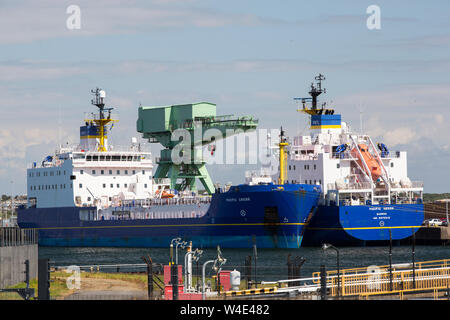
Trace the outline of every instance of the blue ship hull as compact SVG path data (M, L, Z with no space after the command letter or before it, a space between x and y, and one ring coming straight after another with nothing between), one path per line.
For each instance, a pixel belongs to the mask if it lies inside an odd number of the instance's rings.
M224 248L250 248L255 244L260 248L297 248L301 246L305 226L316 208L321 191L317 186L293 184L284 186L272 185L264 185L252 186L242 185L231 187L228 192L214 194L206 214L199 218L140 219L132 220L96 220L86 221L80 220L80 210L85 210L90 208L71 207L57 208L26 208L18 211L18 223L21 228L37 228L39 232L39 246L74 246L121 247L167 247L173 238L180 237L187 241L193 241L197 247L215 247L219 245ZM177 205L167 205L165 210L169 210Z
M325 243L330 243L334 245L345 246L380 245L390 241L390 236L394 242L405 239L412 236L421 226L424 219L424 209L423 204L394 204L392 205L350 206L319 206L317 211L306 228L303 243L304 246L319 246Z

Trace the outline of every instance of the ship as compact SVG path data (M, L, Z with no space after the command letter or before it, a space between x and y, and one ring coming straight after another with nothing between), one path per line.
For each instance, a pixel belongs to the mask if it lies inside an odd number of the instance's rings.
M188 161L179 163L170 157L178 145L171 136L177 129L202 128L227 129L231 126L249 130L255 129L257 121L250 117L216 116L216 106L211 103L199 103L182 105L150 107L140 106L138 110L137 131L150 142L160 142L164 147L160 157L155 158L158 165L155 173L152 153L133 137L130 146L118 147L109 143L108 136L118 119L112 107L107 108L105 103L106 95L104 90L99 88L92 90L93 98L91 103L98 108L98 112L88 113L80 130L80 142L75 145L59 146L53 154L44 156L42 161L33 162L27 169L27 204L18 208L18 224L21 228L38 230L39 246L86 247L168 247L175 238L195 242L198 247L250 248L255 245L259 248L299 248L302 244L305 228L316 210L322 190L319 185L274 183L266 181L233 185L222 188L214 186L196 147L213 144L211 139L193 141L190 145L193 157L200 157L192 163ZM197 177L205 188L204 192L197 190L195 181Z
M323 75L319 74L311 85L308 98L294 98L297 102L299 112L309 118L309 130L307 134L294 136L286 148L288 158L284 168L278 167L279 171L286 170L287 179L281 183L288 184L301 183L320 186L322 193L316 211L306 227L302 244L304 246L319 246L325 243L342 246L383 245L392 240L397 243L411 238L422 225L424 218L423 191L423 182L409 180L407 169L407 153L403 151L391 151L385 143L381 142L374 143L368 134L353 132L351 128L334 109L328 106L326 102L319 104L318 97L327 90L322 87Z

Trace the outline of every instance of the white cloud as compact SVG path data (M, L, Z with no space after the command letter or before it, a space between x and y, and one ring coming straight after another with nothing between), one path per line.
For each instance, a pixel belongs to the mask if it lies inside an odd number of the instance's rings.
M416 137L416 133L411 128L407 127L402 127L400 128L396 128L392 130L385 132L383 136L386 144L394 146L401 144L407 144L413 141Z
M188 1L189 6L183 1L134 1L130 2L101 0L95 1L81 0L76 3L80 8L81 14L81 28L77 30L69 30L66 26L66 21L70 15L66 13L67 7L74 3L55 1L36 1L26 0L17 5L12 2L8 5L4 5L0 13L0 30L10 30L10 32L0 32L0 44L28 42L58 37L85 36L90 36L112 34L126 34L152 31L165 29L191 27L210 28L239 25L248 26L280 22L275 19L261 17L251 14L227 13L204 7L196 6L192 1Z

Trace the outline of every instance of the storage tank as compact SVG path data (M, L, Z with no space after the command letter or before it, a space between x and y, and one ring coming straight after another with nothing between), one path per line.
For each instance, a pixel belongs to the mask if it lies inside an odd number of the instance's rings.
M231 289L234 290L239 290L240 284L240 272L236 270L233 270L230 274Z

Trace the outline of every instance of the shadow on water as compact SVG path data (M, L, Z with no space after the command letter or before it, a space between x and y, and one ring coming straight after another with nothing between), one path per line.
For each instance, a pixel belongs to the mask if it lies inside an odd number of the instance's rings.
M39 258L48 258L57 265L87 265L143 263L142 256L150 256L155 263L167 264L169 260L169 248L119 248L39 247ZM283 279L287 279L287 258L290 253L292 259L303 256L306 260L301 269L301 277L309 277L314 272L319 271L320 265L324 264L328 270L336 269L336 251L330 249L325 251L320 248L310 248L306 247L297 249L257 249L257 271L258 281L263 280L267 281ZM389 247L338 247L340 258L340 269L359 267L367 267L373 265L389 265ZM228 260L222 269L227 270L235 269L243 273L245 258L253 255L253 249L221 249L223 257ZM443 246L415 246L415 262L445 259L450 259L450 248ZM412 262L412 246L394 246L392 250L392 264ZM217 253L216 248L205 249L199 263L200 272L202 264L208 260L215 258ZM178 249L179 264L184 263L185 250ZM198 267L194 264L194 270ZM254 264L254 257L251 263Z

